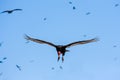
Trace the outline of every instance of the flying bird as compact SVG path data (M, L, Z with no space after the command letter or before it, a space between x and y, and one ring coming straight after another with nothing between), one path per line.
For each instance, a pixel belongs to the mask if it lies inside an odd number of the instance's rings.
M71 0L69 3L70 4L72 4Z
M73 6L73 10L77 9L75 8L77 7Z
M44 21L48 19L46 18L43 19Z
M63 69L63 67L61 66L58 67L61 69Z
M56 68L53 67L50 69L54 70Z
M6 60L7 58L8 57L4 57L3 60Z
M2 76L3 72L2 73L1 71L0 76Z
M2 46L3 42L0 42L0 48Z
M3 61L0 61L0 63L3 63Z
M15 9L11 10L6 10L0 13L6 13L10 14L14 12L15 11L22 11L22 9Z
M59 61L61 53L62 55L62 61L63 63L64 59L65 52L69 52L70 51L65 49L76 45L89 43L98 41L98 38L89 39L89 40L78 41L70 43L66 45L56 45L50 42L45 41L43 40L32 38L27 35L25 35L25 39L28 40L42 44L46 44L51 46L55 48L56 48L57 54L58 54L58 58L57 61Z
M118 7L119 5L120 4L115 4L115 7Z
M20 70L18 71L21 71L21 67L18 65L15 66Z
M87 11L86 15L90 15L92 13L88 12Z

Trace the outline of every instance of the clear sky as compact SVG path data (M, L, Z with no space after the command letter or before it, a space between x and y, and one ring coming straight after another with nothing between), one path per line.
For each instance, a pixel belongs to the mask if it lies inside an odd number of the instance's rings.
M120 32L120 0L0 0L0 12L7 10L16 9L16 8L24 10L20 11L16 11L11 14L3 13L0 14L0 71L0 80L120 80L120 36L119 38ZM24 33L34 38L45 40L51 42L55 44L59 44L63 45L72 42L82 40L90 39L96 37L100 39L98 42L75 46L67 49L71 51L66 53L64 63L60 62L62 61L57 62L57 55L56 51L53 47L46 45L36 43L32 42L26 43L27 42L24 38ZM61 70L60 65L62 68Z

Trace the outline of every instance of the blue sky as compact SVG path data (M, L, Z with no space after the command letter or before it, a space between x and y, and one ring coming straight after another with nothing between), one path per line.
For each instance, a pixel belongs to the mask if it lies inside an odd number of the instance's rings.
M79 80L120 80L120 48L120 40L119 36L120 32L120 7L119 5L115 7L116 4L120 4L119 0L81 0L38 0L0 0L0 12L6 10L19 8L24 10L14 12L11 14L4 13L0 15L0 42L2 43L0 47L0 61L3 61L3 63L0 63L0 80L74 80L72 79ZM53 47L32 42L26 43L26 40L24 38L24 33L32 37L44 40L49 41L55 44L60 44L64 45L74 41L90 39L96 37L100 38L100 41L93 43L75 46L67 49L71 51L66 53L64 63L60 62L62 61L57 62L57 53ZM21 71L15 66L18 65L21 69ZM58 68L62 65L63 69ZM7 59L3 60L4 57L7 57ZM90 15L86 15L89 11ZM69 4L70 1L73 4ZM76 8L73 10L73 6ZM43 19L46 18L46 20ZM54 68L54 70L51 69Z

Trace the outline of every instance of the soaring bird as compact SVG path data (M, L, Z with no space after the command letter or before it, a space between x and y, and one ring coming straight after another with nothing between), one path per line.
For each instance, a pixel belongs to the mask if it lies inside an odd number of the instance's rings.
M11 10L6 10L0 13L6 13L10 14L15 11L22 11L22 9L15 9Z
M98 38L89 39L89 40L78 41L70 43L66 45L56 45L50 42L48 42L43 40L32 38L27 35L25 35L25 39L28 40L42 44L47 44L55 48L56 48L57 54L58 54L58 58L57 61L59 61L61 53L62 55L62 63L64 60L65 51L66 52L70 51L65 49L68 48L69 48L69 47L81 44L86 44L87 43L94 42L98 41Z

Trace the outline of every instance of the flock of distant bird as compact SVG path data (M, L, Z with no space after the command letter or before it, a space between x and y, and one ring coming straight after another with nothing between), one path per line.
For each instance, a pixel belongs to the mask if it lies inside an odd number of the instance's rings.
M57 61L59 61L61 53L62 55L62 63L64 60L65 51L66 52L70 51L65 49L68 48L72 46L74 46L80 44L84 44L98 41L98 38L95 38L87 40L73 42L66 45L57 45L53 44L53 43L38 39L32 38L27 35L25 35L25 39L35 42L42 44L46 44L51 46L55 48L56 48L57 54L58 54L58 58ZM14 12L15 11L22 11L22 9L14 9L10 10L6 10L1 12L2 13L6 13L10 14ZM1 61L0 59L0 63L3 63L7 58L8 57L4 57ZM16 66L18 69L19 70L21 71L21 66L17 65ZM71 8L74 10L77 8L74 6ZM91 13L91 12L87 12L86 15L92 14ZM113 5L116 7L117 7L120 5L118 4ZM2 46L3 42L1 42L0 44L0 48ZM69 3L70 4L72 4L71 0ZM44 20L48 19L46 18L42 19ZM63 69L61 65L60 68L61 69ZM54 67L52 67L52 70L54 70ZM2 71L0 74L1 77L2 73ZM112 46L115 47L117 46Z
M1 12L2 13L6 13L10 14L14 12L15 11L22 11L22 9L14 9L10 10L6 10ZM116 4L113 6L117 7L120 5L118 4ZM88 12L85 14L88 15L92 13ZM73 6L73 10L77 9L75 8L77 7ZM70 4L72 4L71 0L69 3ZM46 18L43 19L46 20Z
M0 64L4 62L7 58L8 57L3 57L1 61L0 59ZM18 70L22 71L21 70L21 67L18 65L15 66L19 69ZM1 73L0 72L0 74L1 74Z

